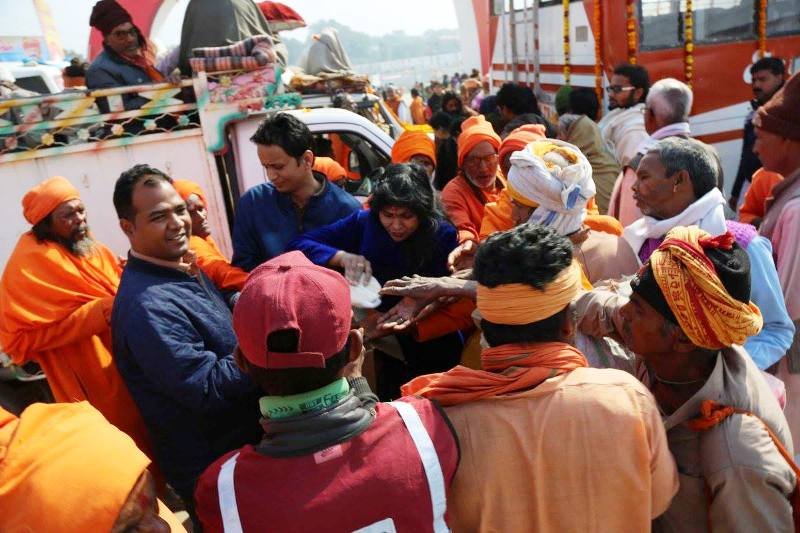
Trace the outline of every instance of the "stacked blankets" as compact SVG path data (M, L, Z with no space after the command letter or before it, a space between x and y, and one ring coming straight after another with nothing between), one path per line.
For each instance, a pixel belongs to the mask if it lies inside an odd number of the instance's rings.
M220 47L194 48L192 52L194 57L188 59L193 72L218 72L236 70L254 70L275 65L276 58L271 37L267 35L256 35L228 46Z

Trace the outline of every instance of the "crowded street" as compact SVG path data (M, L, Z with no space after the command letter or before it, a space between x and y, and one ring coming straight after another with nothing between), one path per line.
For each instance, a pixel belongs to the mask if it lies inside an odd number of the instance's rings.
M521 532L800 532L800 292L800 0L406 0L385 17L386 2L293 0L0 0L0 173L2 183L0 252L0 532Z

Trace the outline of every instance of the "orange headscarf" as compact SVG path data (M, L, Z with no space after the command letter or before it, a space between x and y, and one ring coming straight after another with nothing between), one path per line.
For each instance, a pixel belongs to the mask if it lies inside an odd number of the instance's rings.
M577 262L573 261L569 267L564 270L541 290L526 284L519 283L505 284L492 288L479 284L477 290L477 307L484 319L497 324L522 325L540 321L554 315L564 309L577 294L581 286L581 268Z
M500 148L501 140L490 123L486 121L483 115L476 115L465 120L462 124L462 131L457 140L458 149L457 150L458 164L460 168L468 153L478 144L485 141L490 143L496 150Z
M347 172L335 159L322 156L317 156L315 158L312 170L323 173L329 181L338 181L348 177Z
M474 370L460 365L444 373L426 375L415 378L401 388L402 395L417 395L436 400L446 406L454 405L525 390L535 387L547 379L589 365L581 352L567 344L559 342L546 343L510 344L483 350L481 354L481 365L484 370Z
M696 226L674 228L668 232L664 241L649 259L654 277L679 325L690 340L697 346L712 350L716 350L736 344L743 344L748 337L757 334L763 326L763 319L757 306L751 302L744 303L732 297L726 290L713 265L704 252L704 248L717 248L728 249L734 244L733 236L728 233L715 238Z
M50 533L85 531L110 531L135 484L150 462L129 437L107 421L100 413L86 402L77 403L32 404L18 418L0 408L0 506L4 531L46 531Z
M71 200L80 198L79 192L69 181L64 178L59 176L55 176L44 181L34 187L26 193L22 200L23 212L24 217L30 224L35 225L46 217L62 203Z
M208 205L202 189L198 183L189 180L179 179L175 179L173 182L173 186L180 196L186 201L191 194L197 195L204 206Z
M422 132L404 131L394 144L391 153L392 163L406 163L410 161L413 156L423 156L427 157L436 165L435 145L433 141L426 133Z
M502 142L499 149L499 155L501 162L505 156L516 151L522 150L527 144L538 140L542 140L546 138L546 130L544 125L540 124L527 124L517 128L510 133Z

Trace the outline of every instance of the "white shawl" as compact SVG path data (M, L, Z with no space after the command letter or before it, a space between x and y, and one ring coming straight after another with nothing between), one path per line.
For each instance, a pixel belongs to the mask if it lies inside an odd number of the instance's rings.
M625 228L623 232L623 237L628 243L637 255L642 246L647 239L663 237L670 230L675 227L696 225L713 236L724 234L727 230L724 213L725 198L718 188L714 188L689 206L679 214L669 219L660 220L647 216L642 217Z

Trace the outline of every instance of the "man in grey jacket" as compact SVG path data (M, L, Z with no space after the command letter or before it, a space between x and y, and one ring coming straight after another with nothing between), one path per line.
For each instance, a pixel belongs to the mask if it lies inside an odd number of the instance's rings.
M140 85L165 81L165 77L154 67L153 54L146 39L137 26L133 24L131 16L116 0L100 0L94 6L90 19L90 25L100 31L103 36L103 50L92 63L86 73L86 84L89 89L97 89ZM126 110L139 109L150 100L135 94L124 94L123 101ZM97 100L99 109L104 113L109 113L109 106L103 97Z

